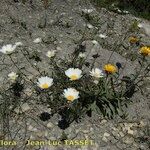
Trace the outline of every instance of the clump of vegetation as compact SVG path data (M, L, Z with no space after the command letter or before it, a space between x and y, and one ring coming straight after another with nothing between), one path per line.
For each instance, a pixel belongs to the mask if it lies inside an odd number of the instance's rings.
M132 97L139 87L138 86L143 80L149 72L149 67L147 64L147 57L150 56L150 46L143 46L139 47L138 60L141 66L137 70L133 75L120 77L120 69L122 68L122 64L118 62L119 63L114 64L108 61L102 68L95 68L94 64L99 55L93 55L93 62L89 63L86 59L86 46L81 42L72 54L68 56L68 59L61 59L56 57L56 50L48 51L44 56L49 58L49 65L50 69L45 69L42 73L37 66L32 65L39 73L39 75L35 77L34 76L35 80L31 80L13 60L13 55L17 55L14 52L19 45L23 44L18 42L14 45L4 45L0 50L0 52L9 57L11 61L16 67L19 70L16 72L11 72L8 76L8 80L10 86L6 89L1 89L0 94L2 95L1 108L1 117L11 116L16 108L20 105L20 101L24 102L23 103L32 98L36 103L48 106L51 108L51 113L43 112L40 117L41 120L45 121L51 118L54 114L58 114L62 117L58 122L58 126L62 129L66 129L74 121L78 122L83 117L87 115L91 117L93 111L94 111L103 116L111 119L118 115L124 118L124 109L131 101ZM24 86L27 85L33 88L34 86L34 92L30 96L24 93ZM135 44L139 41L135 37L131 37L129 41L131 44ZM25 54L25 58L29 61L32 59L29 53L29 56ZM27 48L25 48L23 52L28 52ZM42 61L39 54L38 58Z
M130 11L129 12L134 14L134 15L142 17L148 19L150 19L150 5L149 0L92 0L92 2L93 2L98 6L102 7L106 7L107 8L115 11L119 9L115 9L118 8L122 10L122 12L120 11L118 12L123 13L124 13L123 9L124 10Z

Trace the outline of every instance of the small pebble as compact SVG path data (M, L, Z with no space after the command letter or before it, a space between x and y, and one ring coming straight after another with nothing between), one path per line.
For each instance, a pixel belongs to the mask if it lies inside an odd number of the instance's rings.
M99 37L104 39L108 37L107 36L103 34L99 34Z
M103 136L105 137L109 137L111 135L109 133L105 132Z
M123 142L127 144L132 144L134 142L134 138L132 137L125 137L127 138L123 138Z
M99 123L104 124L108 121L104 119Z
M87 24L87 27L90 29L94 28L93 25L89 24Z
M37 43L41 43L42 41L42 39L41 38L37 38L32 42L39 44Z
M96 40L92 40L92 43L96 45L99 44Z
M108 140L104 135L102 139L104 142L108 142Z
M26 103L24 103L21 107L23 112L30 110L30 106Z
M52 128L54 126L50 121L47 125L48 128Z

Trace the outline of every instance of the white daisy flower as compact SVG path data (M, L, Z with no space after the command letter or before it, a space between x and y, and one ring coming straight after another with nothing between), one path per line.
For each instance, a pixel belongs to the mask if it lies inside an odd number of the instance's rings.
M5 54L10 54L16 49L16 45L8 44L6 45L5 45L0 49L0 53L1 52Z
M80 59L81 58L85 58L86 56L86 54L81 52L79 54Z
M54 51L48 51L46 54L47 57L51 58L55 56L56 52L56 50L52 50Z
M92 71L90 71L90 75L95 78L100 78L104 77L104 75L103 71L98 68L94 68L96 69L92 69Z
M15 72L12 72L8 74L9 80L10 80L14 82L18 76Z
M44 77L40 77L38 80L37 85L42 89L47 89L51 86L53 85L53 79L46 76Z
M77 89L71 88L66 88L68 89L64 89L64 93L63 94L65 98L69 101L74 101L74 100L79 98L79 91L75 90Z
M82 71L80 69L76 68L69 68L69 69L65 71L66 77L67 75L70 79L71 80L77 80L81 78L82 77L81 73L82 75Z
M42 39L41 38L37 38L32 42L37 43L41 43L42 41Z

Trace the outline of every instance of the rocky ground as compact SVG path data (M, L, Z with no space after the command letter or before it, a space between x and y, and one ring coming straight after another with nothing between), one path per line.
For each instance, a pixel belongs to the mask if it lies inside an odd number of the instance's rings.
M137 36L142 44L150 45L150 22L140 18L136 18L128 13L123 15L111 12L103 8L99 9L95 7L87 0L52 0L47 9L44 9L42 1L36 0L31 3L27 2L24 4L10 0L1 0L0 15L0 46L7 44L13 44L16 42L21 42L24 44L17 48L18 53L13 55L12 57L15 62L22 70L29 78L35 80L35 77L39 75L39 72L35 69L37 65L41 70L48 70L48 60L45 56L45 53L49 50L57 50L57 57L60 58L67 59L67 55L73 52L78 43L82 40L86 45L87 60L91 61L93 55L98 53L100 55L95 65L101 67L109 60L113 63L120 62L123 66L122 75L133 73L138 65L138 62L134 59L135 55L136 47L130 47L128 40L129 36ZM139 93L135 94L133 98L133 104L130 105L127 111L129 116L125 119L116 118L113 120L107 120L95 114L94 114L92 118L84 118L78 123L74 123L64 131L69 139L86 139L93 140L93 145L81 146L70 145L58 146L25 146L26 140L58 140L62 138L63 131L57 127L58 114L56 115L48 121L42 122L37 116L44 111L50 112L51 110L44 105L36 104L34 100L30 99L20 104L22 111L21 113L18 107L12 117L5 125L5 128L1 123L0 127L12 133L5 137L7 139L8 137L17 141L18 142L17 146L1 146L0 149L13 150L26 150L30 149L53 150L51 149L61 150L65 149L72 150L91 150L149 150L149 128L148 124L149 118L149 105L148 98L149 87L144 87L145 94L144 96ZM1 52L0 57L0 89L8 88L7 75L12 71L16 72L18 68L12 63L10 58L5 56ZM27 49L32 57L37 52L42 61L31 59L29 63L25 57L26 49ZM33 93L32 88L26 85L24 92L30 96ZM0 137L4 138L3 132L1 132ZM147 85L149 82L149 77L146 81Z

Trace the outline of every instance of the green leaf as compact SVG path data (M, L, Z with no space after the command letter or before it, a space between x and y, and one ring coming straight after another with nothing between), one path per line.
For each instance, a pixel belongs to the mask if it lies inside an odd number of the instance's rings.
M94 111L99 114L101 114L101 112L99 108L96 104L96 102L95 100L93 104L91 104L91 107L90 107L92 111Z

